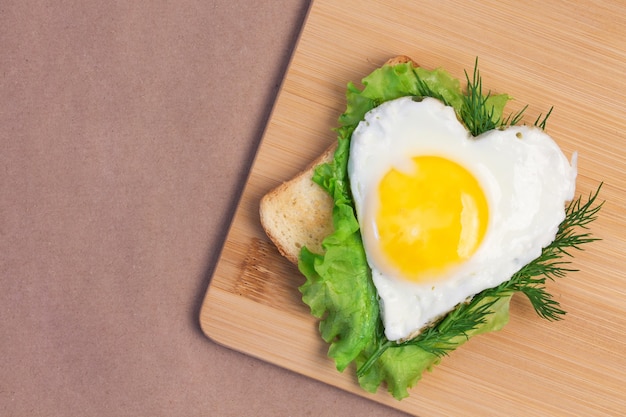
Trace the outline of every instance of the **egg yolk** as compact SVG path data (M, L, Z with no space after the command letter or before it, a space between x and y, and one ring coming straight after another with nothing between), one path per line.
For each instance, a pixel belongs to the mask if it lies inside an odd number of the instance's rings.
M445 158L434 156L421 156L413 158L415 170L409 174L395 169L388 171L379 184L379 208L375 218L376 230L383 256L402 276L412 281L421 282L441 276L446 270L465 261L476 251L486 232L489 214L487 202L483 191L476 178L462 166Z

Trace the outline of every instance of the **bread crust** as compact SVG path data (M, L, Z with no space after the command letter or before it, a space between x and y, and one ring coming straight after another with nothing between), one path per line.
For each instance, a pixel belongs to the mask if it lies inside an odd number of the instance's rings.
M384 65L388 65L392 66L405 63L411 63L414 67L418 67L419 66L416 61L415 61L411 58L405 55L399 55L394 57L387 60Z
M337 143L333 143L304 170L291 179L281 184L263 196L260 202L260 216L261 224L267 235L282 255L286 257L292 263L297 264L301 248L305 246L310 250L316 253L321 253L323 239L333 231L332 216L333 201L329 194L312 180L315 168L320 164L332 161Z

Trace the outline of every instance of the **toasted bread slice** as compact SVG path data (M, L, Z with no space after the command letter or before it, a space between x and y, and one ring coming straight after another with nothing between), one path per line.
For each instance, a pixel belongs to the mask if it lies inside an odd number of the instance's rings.
M291 262L297 264L301 248L305 246L314 253L322 253L322 242L324 238L333 232L332 216L333 202L331 197L317 184L311 180L316 166L323 163L332 161L337 144L333 144L303 171L290 180L280 185L269 192L260 200L260 216L261 224L270 240L275 244L281 254ZM407 56L401 55L388 60L384 65L395 65L410 62L417 67L417 63Z
M309 167L290 180L273 189L262 198L260 204L260 215L261 223L266 233L278 249L280 253L293 263L297 264L301 248L305 246L310 250L316 253L322 253L322 240L333 231L332 216L333 201L329 194L318 185L312 181L314 170L317 165L332 161L337 144L333 144L321 155L311 163Z

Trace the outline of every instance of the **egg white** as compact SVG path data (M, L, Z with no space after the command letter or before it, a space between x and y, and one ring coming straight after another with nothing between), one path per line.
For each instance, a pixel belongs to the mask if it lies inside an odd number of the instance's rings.
M349 178L368 262L372 270L372 278L378 292L386 337L390 340L402 340L415 336L423 328L462 302L483 290L499 285L540 254L542 249L553 241L559 225L565 217L565 203L573 198L576 178L576 154L571 164L554 141L538 127L516 126L501 130L494 130L473 138L458 118L452 108L433 98L419 100L403 97L382 104L369 112L353 132L348 165ZM489 206L489 223L483 241L471 258L449 272L445 278L423 283L409 282L385 262L378 245L373 221L378 204L377 187L381 179L390 169L411 170L412 158L420 155L440 156L456 162L472 173L481 185Z

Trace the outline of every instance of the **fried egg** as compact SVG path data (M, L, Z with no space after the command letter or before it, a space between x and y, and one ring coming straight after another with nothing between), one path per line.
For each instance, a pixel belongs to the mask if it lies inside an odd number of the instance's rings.
M350 183L366 255L378 294L386 337L394 341L412 338L427 326L476 294L510 279L514 273L540 255L542 249L554 240L559 225L565 217L565 203L574 197L576 173L576 153L569 161L554 141L539 128L532 126L515 126L490 131L474 138L457 118L454 109L433 98L418 99L404 97L383 103L368 113L352 134L348 167Z

